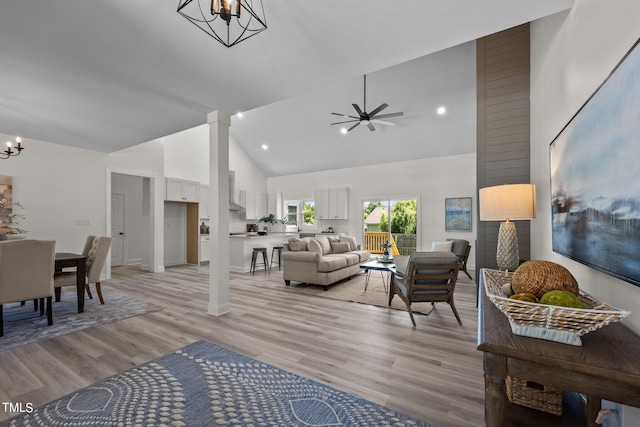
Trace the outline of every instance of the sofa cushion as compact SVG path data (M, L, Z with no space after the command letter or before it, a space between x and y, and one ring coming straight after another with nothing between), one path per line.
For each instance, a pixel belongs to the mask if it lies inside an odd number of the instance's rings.
M353 252L347 252L343 253L337 254L332 254L332 256L341 257L347 261L347 266L351 266L360 263L360 259L359 255Z
M319 243L322 249L322 251L323 255L330 254L332 253L331 248L330 242L326 236L316 236L314 239Z
M371 256L370 252L366 251L358 250L354 251L352 251L349 253L355 254L359 256L359 262L364 262L369 260Z
M340 235L339 238L340 242L347 242L349 245L351 251L355 251L358 249L357 245L356 238L352 236L342 235Z
M296 238L290 238L288 241L289 249L292 251L307 251L308 249L308 244L306 240L304 240Z
M348 265L347 259L340 255L323 255L318 264L318 272L329 272L337 270L342 268L346 268Z
M320 244L317 240L313 239L310 239L308 243L308 251L317 252L319 252L322 256L324 252Z
M332 253L337 254L345 253L350 251L350 246L348 242L339 242L330 241L332 252Z

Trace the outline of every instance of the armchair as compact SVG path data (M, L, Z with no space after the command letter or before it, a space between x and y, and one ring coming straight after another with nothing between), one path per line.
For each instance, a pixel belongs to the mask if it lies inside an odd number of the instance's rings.
M467 270L467 261L471 250L471 246L467 240L459 239L452 239L448 238L447 241L452 241L453 243L451 251L455 254L458 259L459 266L459 270L464 272L469 278L469 279L473 280L471 276Z
M0 242L0 336L3 336L3 304L28 300L40 300L42 308L46 297L47 304L46 309L48 326L53 324L52 313L53 279L55 260L55 241L24 239Z
M454 304L454 293L459 267L457 258L452 252L416 252L408 256L400 256L395 258L396 269L392 275L389 294L389 306L396 293L405 303L413 325L417 326L411 308L412 302L431 302L433 307L438 302L448 302L459 324L463 325Z

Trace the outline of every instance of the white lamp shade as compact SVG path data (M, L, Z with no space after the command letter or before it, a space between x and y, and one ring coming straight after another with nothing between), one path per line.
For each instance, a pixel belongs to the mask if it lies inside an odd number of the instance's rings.
M531 184L512 184L481 188L479 191L480 220L485 221L522 220L534 219L536 216L536 198L535 185Z

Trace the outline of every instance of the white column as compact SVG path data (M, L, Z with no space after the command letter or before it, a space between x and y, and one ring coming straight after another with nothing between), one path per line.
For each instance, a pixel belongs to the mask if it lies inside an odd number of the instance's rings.
M210 160L209 165L209 182L210 242L209 282L210 290L208 314L217 316L225 314L231 311L229 300L229 162L229 137L230 115L223 112L212 112L207 115L210 136L209 143Z

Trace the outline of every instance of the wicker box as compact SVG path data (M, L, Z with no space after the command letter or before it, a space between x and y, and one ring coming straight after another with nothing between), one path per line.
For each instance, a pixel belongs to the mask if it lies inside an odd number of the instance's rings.
M510 402L556 415L562 415L562 391L552 387L508 376L505 380L506 390L507 396Z
M502 289L503 285L511 282L512 273L507 273L483 268L483 281L486 293L490 300L507 316L513 333L517 335L532 337L579 346L583 345L580 336L613 322L619 321L623 318L629 316L630 312L618 309L598 301L586 293L581 291L579 297L587 308L583 309L556 306L511 299L505 296Z

